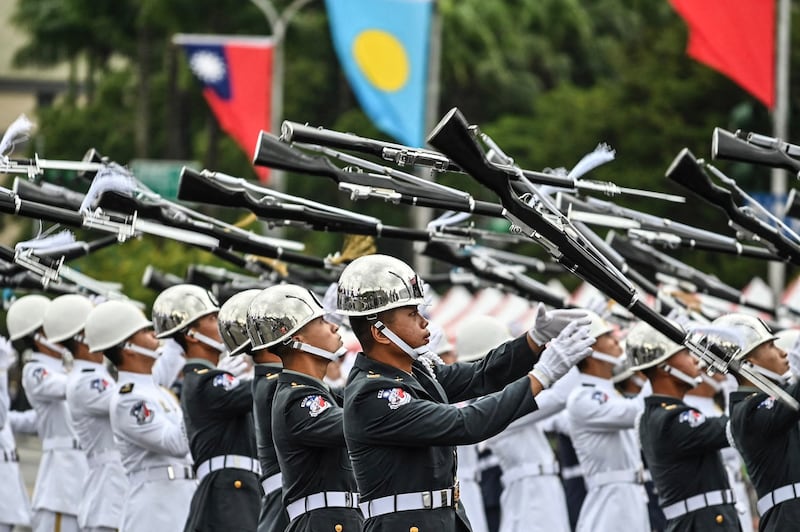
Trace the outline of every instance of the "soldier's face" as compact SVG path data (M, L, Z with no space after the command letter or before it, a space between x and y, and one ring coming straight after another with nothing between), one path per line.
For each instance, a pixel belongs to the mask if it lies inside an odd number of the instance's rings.
M609 332L598 337L592 347L593 350L616 357L622 356L623 351L622 347L613 332Z
M786 373L789 369L788 357L786 353L775 345L773 341L769 341L755 349L746 359L756 365L780 375Z
M343 344L341 337L338 332L338 325L325 321L323 317L318 317L307 324L299 330L295 337L304 343L332 352L337 351Z
M668 364L676 369L681 371L691 377L698 377L700 374L699 364L697 359L688 350L683 349L669 358L667 361Z
M382 320L392 332L396 334L412 348L417 348L423 346L429 342L430 333L427 328L428 322L419 311L419 306L406 306L387 311L380 316Z
M219 330L218 323L218 317L216 313L214 313L202 317L197 320L191 328L204 335L214 340L221 342L222 340Z
M159 342L153 329L151 328L147 328L139 331L129 338L129 342L147 349L156 350L159 348Z

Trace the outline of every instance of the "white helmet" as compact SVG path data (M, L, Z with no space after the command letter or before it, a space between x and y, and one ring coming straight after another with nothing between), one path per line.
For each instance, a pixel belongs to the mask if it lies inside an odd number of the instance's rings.
M301 328L313 320L324 315L324 310L320 302L312 292L298 285L285 284L272 286L261 291L251 302L247 312L247 326L248 334L252 342L252 349L259 349L268 348L286 341Z
M596 313L590 310L585 310L591 320L590 327L590 334L596 341L601 336L613 332L614 329L606 320Z
M351 316L371 316L383 311L406 306L424 304L424 298L422 281L410 266L396 258L385 255L376 254L358 257L344 269L340 277L337 290L337 308L340 314Z
M170 287L161 292L154 302L152 313L153 325L158 338L165 338L186 328L200 318L219 311L218 303L212 294L200 286L188 284L178 284Z
M248 308L253 299L262 291L258 289L250 289L238 293L229 298L220 308L218 316L218 325L221 337L225 345L231 356L239 354L250 346L251 342L247 332L247 314Z
M489 351L510 340L512 336L508 328L499 320L491 316L483 315L469 317L463 320L459 325L455 335L455 349L459 361L474 361L483 358Z
M672 356L684 349L683 345L674 342L645 322L640 322L631 329L626 337L626 354L631 360L632 366L630 370L634 372L656 366L663 363Z
M101 303L91 310L86 319L85 328L85 338L90 352L98 352L122 344L140 330L151 327L152 323L147 319L142 311L130 302L122 300L112 300Z
M44 333L49 341L58 343L70 339L82 331L85 327L86 319L94 305L87 297L77 294L65 294L52 300L43 319L43 325Z
M42 326L44 317L51 302L47 297L37 294L33 294L24 296L13 302L7 312L6 321L7 328L10 340L14 341L34 333Z
M715 337L713 333L709 335L709 340L717 344L730 355L735 354L735 360L742 360L752 353L758 347L777 338L766 324L759 318L751 315L740 313L731 313L719 317L711 322L711 326L726 329L732 329L738 337L735 341L730 338Z

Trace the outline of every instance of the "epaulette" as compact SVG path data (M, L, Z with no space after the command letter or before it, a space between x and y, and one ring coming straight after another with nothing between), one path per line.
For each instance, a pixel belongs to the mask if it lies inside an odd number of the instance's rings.
M209 368L203 368L205 369L195 370L195 373L200 374L204 374L208 372L209 372Z
M126 394L132 392L132 391L134 387L134 383L129 382L122 385L119 389L119 393L122 394Z

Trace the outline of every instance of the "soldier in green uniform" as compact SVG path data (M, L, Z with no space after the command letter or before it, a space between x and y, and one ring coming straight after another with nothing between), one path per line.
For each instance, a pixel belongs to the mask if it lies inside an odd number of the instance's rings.
M739 388L730 394L730 431L736 448L741 454L758 496L757 508L760 518L759 531L777 531L796 530L800 525L800 413L756 388L745 378L738 376ZM735 357L750 366L752 370L783 386L792 397L800 398L800 381L787 386L784 376L789 370L788 354L775 345L776 337L762 321L755 317L742 314L731 314L716 319L712 325L732 329L739 333L743 345L734 346L726 342L719 342L722 346L735 352Z
M638 431L644 457L649 467L659 498L660 505L667 520L666 532L686 531L741 531L732 493L719 450L729 445L725 433L726 417L707 418L697 410L686 405L682 400L687 391L699 383L698 361L686 348L673 342L645 323L639 323L631 329L626 339L626 350L634 365L633 371L642 370L652 384L653 394L645 399L645 409L638 423Z
M290 520L287 532L355 532L361 530L363 519L358 506L358 495L343 432L341 398L333 393L322 380L328 365L344 353L337 325L325 321L323 308L312 292L300 286L287 284L269 287L255 297L248 310L248 329L254 349L269 349L281 358L283 365L272 402L272 433L283 482L283 498Z
M159 338L174 338L184 349L187 360L184 369L184 381L181 398L187 435L199 485L193 499L184 532L226 531L251 532L256 531L262 490L259 485L260 465L256 457L252 410L253 398L250 386L242 382L237 375L217 367L221 353L226 351L219 332L217 303L207 291L196 285L181 284L167 288L156 299L153 305L153 324Z
M490 351L481 361L444 366L422 363L428 338L427 322L417 308L423 303L422 282L409 266L397 259L382 254L359 257L344 269L339 281L337 303L340 312L350 317L350 323L364 351L358 355L345 388L344 426L345 435L360 493L366 532L424 531L451 532L471 530L460 500L456 476L456 445L475 444L500 432L514 420L538 408L533 397L566 373L575 363L589 354L593 339L589 336L588 317L581 311L546 311L541 307L533 331ZM487 394L492 394L461 409L449 404ZM543 352L541 346L549 341Z

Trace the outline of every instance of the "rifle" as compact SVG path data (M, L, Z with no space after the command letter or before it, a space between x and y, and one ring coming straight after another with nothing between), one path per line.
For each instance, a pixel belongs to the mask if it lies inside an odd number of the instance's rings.
M712 159L723 159L785 169L800 175L800 147L786 142L778 138L770 137L754 133L749 133L738 130L734 133L715 127L712 136L712 146L711 151Z
M158 293L172 286L186 283L187 281L176 275L159 270L151 265L147 265L143 274L141 281L142 286Z
M780 257L795 264L800 264L800 237L784 226L779 230L760 219L746 207L740 207L737 202L746 201L757 204L739 188L730 184L731 180L726 183L731 189L722 187L713 182L704 170L702 165L687 148L683 148L666 172L666 177L682 185L707 202L724 211L734 227L743 229L756 240L762 240L774 249L775 253ZM721 173L713 169L718 178ZM793 238L786 237L789 233ZM763 211L757 208L757 213Z
M676 343L682 344L715 371L725 373L732 370L739 373L771 395L778 397L793 409L800 409L800 404L780 387L754 372L715 345L705 345L646 305L628 279L600 256L599 252L545 196L537 195L535 187L530 187L532 197L523 199L517 196L510 184L513 180L523 180L524 176L495 165L487 159L467 121L458 109L454 107L434 128L429 137L428 142L452 159L478 181L495 192L507 210L508 218L523 231L540 244L559 262L572 272L597 288Z

